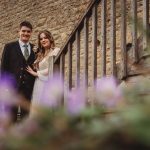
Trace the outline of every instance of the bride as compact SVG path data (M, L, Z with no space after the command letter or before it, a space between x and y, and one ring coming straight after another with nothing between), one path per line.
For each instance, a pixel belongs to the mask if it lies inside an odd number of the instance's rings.
M34 65L35 70L34 70L29 66L27 67L27 71L31 74L36 77L36 79L34 85L32 97L31 106L30 114L33 114L34 112L33 106L40 105L40 104L42 100L42 92L45 83L48 79L48 73L50 72L48 66L49 68L49 63L51 56L56 56L58 53L60 49L59 48L55 48L55 44L54 39L52 35L49 31L45 30L43 31L41 31L38 36L38 45L39 51L37 55L37 59L35 60Z

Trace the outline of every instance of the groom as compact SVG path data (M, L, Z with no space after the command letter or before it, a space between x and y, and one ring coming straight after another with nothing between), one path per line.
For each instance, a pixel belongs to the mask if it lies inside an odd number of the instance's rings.
M22 96L22 99L19 99L23 101L23 99L29 102L30 102L33 88L35 78L26 71L26 67L29 65L31 66L33 63L35 59L35 55L33 51L33 44L29 43L29 40L31 36L32 32L32 27L31 23L27 21L24 21L20 23L19 32L19 39L16 41L9 43L7 43L4 47L3 54L2 52L1 67L1 71L2 75L5 75L6 74L11 76L11 78L15 79L16 83L16 88L18 92L18 94ZM19 106L13 106L11 109L12 116L13 122L16 122L17 120L17 115ZM21 118L24 118L29 112L21 107Z

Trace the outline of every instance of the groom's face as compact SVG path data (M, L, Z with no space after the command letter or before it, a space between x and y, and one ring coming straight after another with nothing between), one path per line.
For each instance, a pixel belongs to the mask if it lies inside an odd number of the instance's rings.
M32 30L31 29L25 26L22 26L20 29L19 33L19 37L21 41L25 43L29 42L30 36L31 38Z

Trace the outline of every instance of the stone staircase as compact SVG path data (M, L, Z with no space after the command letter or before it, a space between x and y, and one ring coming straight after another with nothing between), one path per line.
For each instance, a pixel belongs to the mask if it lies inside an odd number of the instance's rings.
M56 58L53 58L50 65L54 73L57 69L60 73L60 77L65 80L65 86L70 90L78 87L83 84L86 88L90 88L95 86L95 80L104 76L110 76L112 75L116 77L120 83L123 82L123 83L132 84L137 80L142 78L146 78L150 79L150 56L149 37L148 33L149 27L149 6L150 4L148 0L122 0L118 1L114 0L92 0L89 6L84 15L79 22L76 27L72 32L68 39L62 48L60 52ZM139 24L137 23L142 21L142 29Z

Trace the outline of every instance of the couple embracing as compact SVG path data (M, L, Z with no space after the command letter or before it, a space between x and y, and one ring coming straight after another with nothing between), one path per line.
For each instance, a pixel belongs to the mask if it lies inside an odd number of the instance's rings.
M48 69L50 56L56 56L58 53L60 49L59 48L55 48L55 44L54 39L52 35L49 31L45 30L39 32L38 37L38 45L37 52L34 52L34 45L29 42L32 32L32 25L29 21L24 21L20 23L19 32L19 38L17 41L6 44L3 51L1 61L1 72L2 76L6 74L8 75L15 80L15 87L18 93L18 94L22 96L22 100L28 101L28 103L37 103L42 100L41 99L40 95L41 95L42 88L46 79L47 79L49 70ZM16 123L17 119L18 107L21 111L21 118L28 116L29 112L21 107L17 106L12 106L11 109L12 121Z

